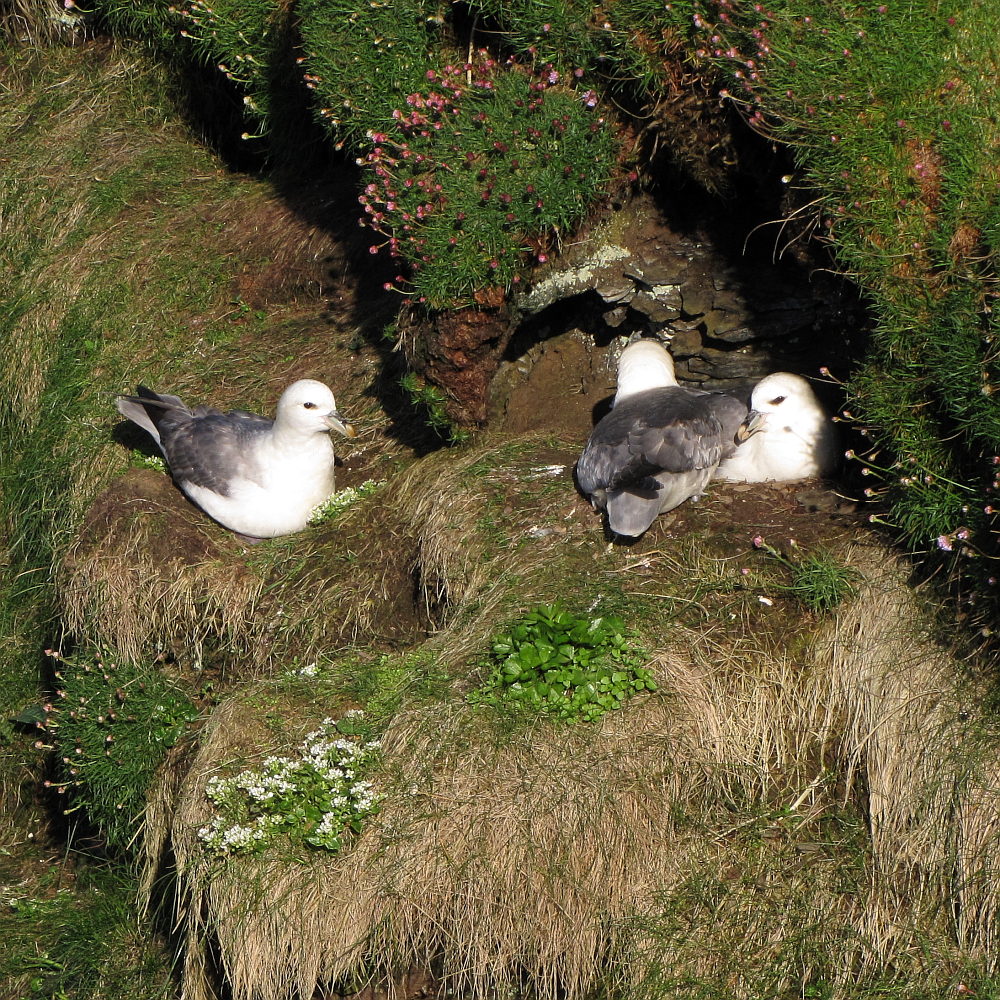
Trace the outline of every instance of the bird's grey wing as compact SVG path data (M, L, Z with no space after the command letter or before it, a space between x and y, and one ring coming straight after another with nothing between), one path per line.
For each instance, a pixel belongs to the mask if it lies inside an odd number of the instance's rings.
M746 407L733 397L723 394L676 388L671 391L658 390L628 436L629 447L643 466L672 473L681 473L715 466L735 449L735 434L747 411Z
M640 393L624 400L600 420L593 430L577 464L577 480L584 493L591 494L600 489L617 489L629 484L644 490L652 497L656 490L656 484L648 479L658 468L645 460L639 443L631 438L635 430L646 428L644 399L650 393Z
M654 499L661 485L653 478L658 472L680 473L714 466L735 448L735 433L748 412L746 406L731 396L678 387L665 387L645 391L626 398L597 424L577 464L577 479L582 490L589 495L600 489L627 490L645 499Z
M179 484L192 484L229 497L235 480L260 481L259 468L254 455L254 444L271 429L273 422L263 417L236 411L227 415L214 411L163 430L163 446L172 474Z
M590 495L609 489L631 488L650 499L654 498L659 486L650 476L657 468L642 461L641 456L632 453L627 436L613 440L602 438L595 433L588 442L577 463L576 472L578 485L583 493Z

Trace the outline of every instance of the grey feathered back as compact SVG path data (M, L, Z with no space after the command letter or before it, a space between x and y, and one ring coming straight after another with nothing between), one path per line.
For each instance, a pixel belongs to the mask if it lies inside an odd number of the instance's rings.
M675 386L649 389L623 399L595 427L577 463L577 480L581 490L608 511L610 527L617 533L636 537L648 528L658 513L672 508L701 492L717 465L736 449L735 434L748 413L745 405L729 395Z
M253 465L247 461L248 444L255 437L273 426L273 420L241 410L224 413L216 408L201 406L190 409L177 396L157 393L140 384L134 396L119 395L116 402L119 412L151 434L166 459L173 477L178 484L190 483L213 491L222 496L229 496L228 471L240 467L246 478L255 479Z

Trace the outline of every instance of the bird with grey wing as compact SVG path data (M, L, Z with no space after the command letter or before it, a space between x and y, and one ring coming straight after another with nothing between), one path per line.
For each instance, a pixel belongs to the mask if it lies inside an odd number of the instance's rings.
M732 396L679 386L670 354L659 342L649 339L633 341L622 353L618 366L617 389L612 410L596 424L575 467L579 487L597 509L607 512L609 529L616 535L635 538L647 530L657 515L701 494L720 462L735 451L737 433L747 415L747 407Z
M353 437L356 431L340 418L332 391L320 381L304 379L292 383L279 398L274 420L240 410L225 412L209 407L188 408L177 396L161 394L139 385L136 396L119 395L116 406L121 414L148 432L158 445L180 490L214 520L250 541L292 533L304 529L314 508L334 492L334 451L329 431Z

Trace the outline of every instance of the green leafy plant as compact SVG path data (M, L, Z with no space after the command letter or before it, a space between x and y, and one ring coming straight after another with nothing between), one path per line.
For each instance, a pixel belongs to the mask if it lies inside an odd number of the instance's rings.
M609 711L620 708L629 697L639 692L657 690L650 670L642 666L646 655L629 641L623 621L614 616L592 618L567 611L556 605L542 605L531 611L507 633L492 642L491 672L484 684L468 696L472 704L516 706L560 719L596 721Z
M379 741L365 739L366 729L361 712L354 710L339 720L325 718L319 728L305 736L296 756L268 756L259 768L247 769L227 778L216 776L209 780L205 793L219 812L198 834L209 853L220 856L261 851L281 835L330 852L340 851L350 834L360 833L366 819L378 812L380 797L364 777L378 761Z
M42 706L45 718L37 725L49 736L49 743L39 739L37 747L57 750L59 762L59 779L45 783L66 799L66 813L81 809L114 848L123 849L132 844L144 813L146 793L154 773L169 748L176 744L199 714L195 705L157 670L156 666L120 662L104 651L64 658L58 651L48 651L59 666L54 675L58 686L53 701Z
M768 543L758 534L751 539L754 547L766 553L791 571L791 582L783 588L813 611L824 612L830 611L846 600L856 595L859 576L855 570L838 562L833 556L826 552L800 553L794 559L784 555Z
M414 372L409 371L400 378L400 387L409 394L412 404L423 412L428 426L438 435L452 444L461 444L470 438L470 432L454 424L447 414L445 407L446 400L441 391L428 383Z

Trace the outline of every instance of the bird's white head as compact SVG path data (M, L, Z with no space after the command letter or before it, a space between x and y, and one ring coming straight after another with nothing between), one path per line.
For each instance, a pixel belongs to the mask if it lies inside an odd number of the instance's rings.
M277 404L276 421L281 426L304 434L334 430L348 437L353 437L357 434L352 426L344 422L337 411L333 393L324 383L312 379L302 379L291 384L282 394Z
M618 363L617 388L614 404L633 394L651 389L678 385L672 357L661 343L652 339L640 339L630 344L623 350Z
M754 434L777 426L781 420L791 425L799 425L812 419L825 420L825 414L808 381L799 375L786 372L778 372L767 376L754 387L750 401L750 412L738 435L739 440L745 440Z

